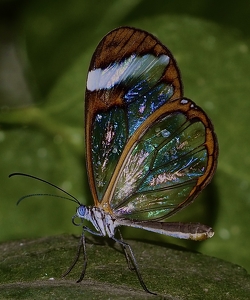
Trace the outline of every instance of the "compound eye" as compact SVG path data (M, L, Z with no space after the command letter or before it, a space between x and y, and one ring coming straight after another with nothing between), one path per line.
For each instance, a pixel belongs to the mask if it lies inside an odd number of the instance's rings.
M78 207L76 213L79 218L84 218L85 216L86 210L86 206L82 205Z

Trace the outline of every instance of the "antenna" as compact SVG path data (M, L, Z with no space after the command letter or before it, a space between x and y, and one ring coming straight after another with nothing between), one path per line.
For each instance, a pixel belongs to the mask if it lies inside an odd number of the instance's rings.
M24 176L40 181L45 183L56 188L57 189L61 191L70 197L70 198L65 197L51 194L32 194L21 197L18 201L17 204L18 205L23 199L34 196L51 196L58 197L60 198L69 200L74 202L80 205L81 205L77 198L76 198L72 195L61 188L45 180L35 176L24 173L19 172L15 172L10 174L9 177L10 178L14 176Z

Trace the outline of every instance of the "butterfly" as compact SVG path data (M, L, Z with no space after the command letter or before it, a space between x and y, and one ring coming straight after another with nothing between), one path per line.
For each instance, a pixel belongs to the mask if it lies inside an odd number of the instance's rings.
M129 244L123 240L119 227L126 226L142 229L174 237L199 241L212 237L214 233L211 227L198 223L163 222L163 220L175 214L192 202L211 180L216 170L218 153L218 142L211 122L205 112L192 101L183 97L183 89L179 70L172 54L159 40L148 32L130 27L120 27L110 32L101 40L92 57L88 73L85 101L85 129L87 169L90 188L94 201L94 206L86 206L70 195L74 201L79 205L72 219L74 224L83 226L78 255L65 275L69 273L77 262L82 247L84 258L83 269L78 282L84 278L87 262L85 239L85 232L100 236L107 236L122 245L129 267L135 271L141 285L146 292L155 294L149 290L144 282L134 255ZM93 230L81 223L85 220L92 222ZM80 219L80 224L75 221Z

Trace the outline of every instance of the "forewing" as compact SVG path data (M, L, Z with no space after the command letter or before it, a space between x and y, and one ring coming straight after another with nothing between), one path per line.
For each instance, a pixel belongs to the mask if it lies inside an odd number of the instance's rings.
M117 167L115 174L112 191L108 197L112 212L117 216L124 218L128 218L140 220L158 220L170 216L189 204L210 181L215 171L218 151L216 137L214 133L212 124L204 112L190 100L186 99L179 99L167 103L153 113L142 125L125 147L124 152Z
M110 32L99 44L94 54L90 65L87 82L85 110L86 128L86 143L87 165L90 186L96 206L100 206L111 213L108 197L113 193L112 184L121 157L125 151L131 151L126 144L133 139L133 135L148 118L163 105L176 99L182 97L182 90L178 68L169 50L154 37L145 31L127 27L123 27ZM112 206L117 207L117 200L112 200ZM118 184L122 186L122 176Z

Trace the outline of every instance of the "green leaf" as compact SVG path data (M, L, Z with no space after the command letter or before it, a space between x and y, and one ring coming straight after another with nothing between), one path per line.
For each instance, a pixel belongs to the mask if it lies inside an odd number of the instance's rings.
M250 290L250 277L244 269L240 267L216 258L210 257L175 246L171 245L162 246L135 241L129 242L134 252L146 285L151 291L156 292L157 296L150 295L143 290L138 281L135 272L128 269L125 258L117 244L112 244L103 243L104 239L90 240L87 245L88 263L86 275L81 283L76 283L82 269L82 257L73 271L65 279L61 277L75 257L78 241L79 240L71 236L66 235L32 240L5 243L0 245L1 256L0 271L0 292L2 298L21 299L56 299L65 299L69 298L76 299L127 299L194 299L248 299Z

